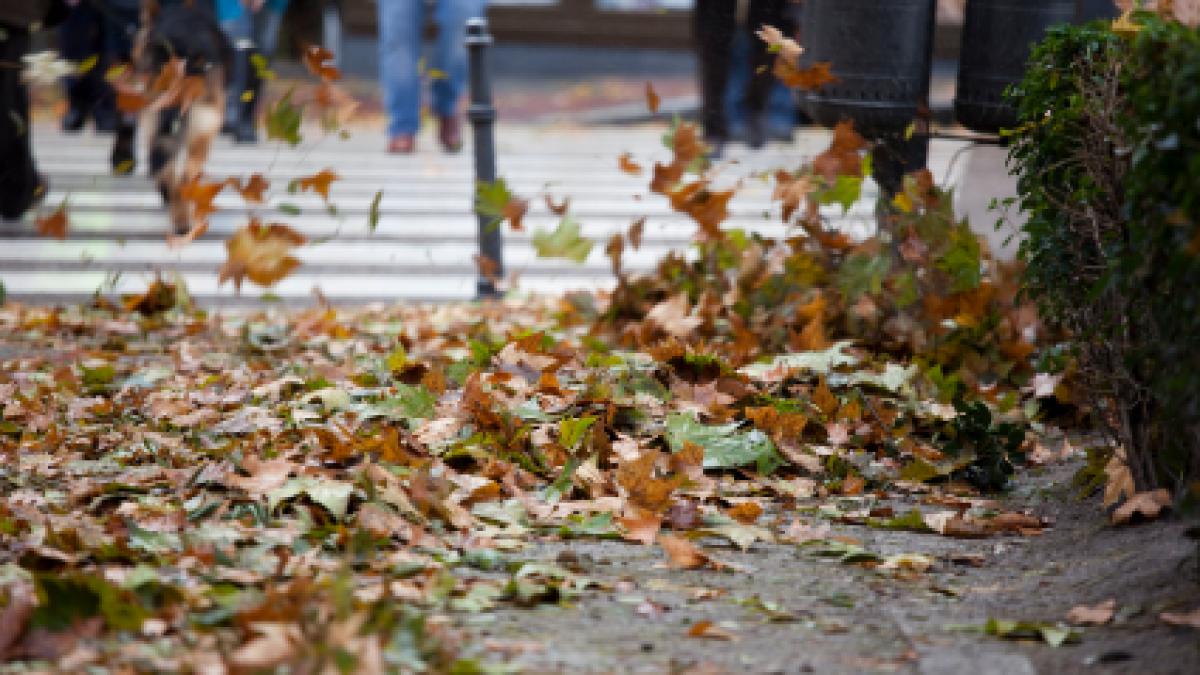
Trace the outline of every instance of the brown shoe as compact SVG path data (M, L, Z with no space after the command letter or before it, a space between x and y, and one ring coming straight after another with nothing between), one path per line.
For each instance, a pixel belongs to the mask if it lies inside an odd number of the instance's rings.
M457 117L447 117L443 118L439 118L439 127L438 136L443 148L446 152L453 153L459 152L462 148L463 144L461 122Z
M411 135L400 135L391 138L387 150L391 154L412 154L415 150L415 137Z

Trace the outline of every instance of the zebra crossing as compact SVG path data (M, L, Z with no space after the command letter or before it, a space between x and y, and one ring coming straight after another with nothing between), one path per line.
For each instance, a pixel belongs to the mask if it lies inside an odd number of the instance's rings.
M168 222L152 184L144 176L114 177L107 172L108 137L65 135L47 123L34 127L36 160L51 183L46 209L66 201L71 226L65 241L38 236L31 216L21 223L0 223L0 276L9 297L29 302L77 302L100 292L116 294L142 291L156 274L182 279L195 301L211 306L256 304L265 299L294 305L315 302L314 289L334 303L468 300L475 292L476 221L471 210L474 191L470 147L457 156L440 153L432 137L422 137L414 156L385 155L382 133L360 129L344 140L334 135L294 149L266 143L251 147L219 142L205 171L213 179L262 173L271 183L267 205L252 212L266 222L284 222L311 240L296 253L303 265L270 289L245 286L239 295L230 284L218 285L217 272L225 258L224 240L251 216L240 196L228 190L219 197L207 233L179 249L167 245ZM498 171L515 194L534 198L522 232L504 231L504 261L521 294L611 287L615 283L603 245L613 233L625 231L635 219L646 217L642 248L624 252L626 270L647 271L670 250L686 249L696 226L685 216L672 212L665 198L647 191L652 162L669 158L660 141L663 125L615 127L557 127L501 124L497 129ZM828 144L826 131L804 130L788 145L774 145L759 153L731 147L717 174L718 184L742 183L731 204L728 225L779 237L784 234L768 175L776 168L795 168ZM541 198L570 199L570 211L596 245L585 263L538 258L530 241L533 230L554 228L558 220ZM329 167L341 177L331 187L329 206L312 194L289 194L289 181ZM839 226L866 235L873 225L865 203L844 216L831 210ZM941 177L960 143L937 142L931 153L931 168ZM619 169L617 156L626 151L644 168L640 176ZM370 227L371 203L382 190L377 226Z

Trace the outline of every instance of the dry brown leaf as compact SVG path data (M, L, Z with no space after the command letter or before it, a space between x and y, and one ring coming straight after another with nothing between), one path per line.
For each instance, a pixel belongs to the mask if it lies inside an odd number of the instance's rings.
M321 196L323 200L329 201L329 193L332 183L340 179L339 175L331 169L326 168L315 174L298 178L294 182L295 187L302 192L312 191Z
M1156 519L1164 509L1170 508L1172 501L1169 491L1164 488L1152 491L1141 492L1130 497L1127 501L1114 511L1111 517L1111 522L1116 525L1124 524L1130 522L1136 515L1146 519Z
M706 620L702 620L692 625L686 634L690 637L712 639L728 641L734 641L739 638L734 633L716 626L712 621Z
M620 155L618 159L618 167L624 172L630 175L640 175L643 169L640 165L633 161L630 153L626 152Z
M288 661L291 657L295 656L299 646L303 644L303 635L298 625L291 623L257 622L250 625L250 630L257 635L229 654L229 660L232 665L238 668L257 670L274 668Z
M641 543L648 546L653 544L657 538L663 522L663 517L647 510L634 507L628 509L629 515L619 516L618 521L624 530L622 536L627 540Z
M763 508L757 502L745 502L731 507L726 514L735 520L745 525L750 525L757 521L763 512Z
M1200 630L1200 607L1186 613L1162 612L1159 616L1160 620L1171 625L1195 628Z
M66 209L66 201L64 200L56 209L48 214L40 215L35 221L35 225L39 234L43 236L51 237L62 240L66 238L69 223L68 216Z
M831 531L828 525L824 524L814 527L800 520L795 520L784 530L779 541L796 544L802 544L813 541L822 541L826 540L830 537Z
M657 114L661 103L661 99L650 82L647 82L645 86L645 97L650 114Z
M702 323L702 319L691 313L688 297L685 293L680 293L668 299L657 304L647 313L646 318L665 332L679 339L684 339L693 334L698 326Z
M291 255L294 249L307 241L306 237L286 225L275 223L264 225L255 218L248 225L239 229L226 241L227 259L219 272L218 281L232 280L236 288L240 290L243 280L248 279L259 286L270 286L287 276L300 264L299 260Z
M252 495L260 496L284 484L291 473L299 470L301 466L283 457L278 457L273 459L263 460L255 455L248 455L242 463L241 468L247 472L250 476L242 476L235 474L229 475L225 481L229 486L243 490Z
M1132 498L1136 491L1132 474L1126 460L1125 448L1117 448L1106 465L1104 471L1107 477L1102 505L1107 509L1117 503L1123 498Z
M665 534L659 534L658 541L668 556L670 566L679 569L699 569L711 563L712 559L693 543L680 536Z
M1111 598L1093 606L1081 605L1072 608L1066 615L1066 622L1078 625L1103 625L1111 622L1116 610L1116 600Z
M631 247L635 250L639 249L641 245L646 218L642 217L632 223L627 232L627 238Z

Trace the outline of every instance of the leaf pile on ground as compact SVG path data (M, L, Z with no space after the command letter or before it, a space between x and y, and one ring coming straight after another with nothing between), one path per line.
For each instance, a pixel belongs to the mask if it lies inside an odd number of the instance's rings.
M835 539L821 522L841 522L959 537L1037 533L1047 524L1031 513L1005 513L971 486L978 475L1003 476L1025 460L1024 399L955 408L922 395L915 370L846 342L736 367L721 356L669 339L641 351L612 349L593 335L594 310L581 297L497 304L223 315L171 307L169 283L157 282L157 291L125 303L146 313L105 305L50 309L9 304L0 313L0 508L0 657L73 669L98 664L152 670L246 671L288 665L306 672L412 670L471 672L503 658L461 637L462 617L502 605L529 606L612 589L613 580L587 577L570 566L522 557L527 545L548 539L605 538L661 546L670 567L742 570L710 549L722 542L744 549L768 542L788 543L859 566L889 564L853 542ZM890 561L916 574L928 560ZM908 500L905 507L881 505L887 496Z

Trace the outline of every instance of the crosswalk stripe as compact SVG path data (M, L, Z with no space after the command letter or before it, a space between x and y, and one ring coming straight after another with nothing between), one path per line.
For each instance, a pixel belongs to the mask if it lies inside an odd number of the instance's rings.
M47 303L85 300L100 288L113 293L139 292L155 274L179 275L202 305L254 304L265 295L290 303L312 302L314 286L333 302L470 299L475 293L476 220L471 210L474 191L470 150L454 156L436 152L433 140L421 138L422 153L401 157L383 154L384 138L379 133L359 132L346 141L326 140L301 149L279 149L271 144L249 147L219 142L205 171L214 178L263 172L272 183L268 203L248 211L241 197L230 191L218 197L208 232L191 244L175 250L166 244L167 220L153 184L144 176L114 177L108 174L109 138L65 135L46 124L34 128L39 167L52 182L47 205L67 204L71 225L65 242L36 236L30 222L0 224L0 278L10 296ZM636 218L646 217L643 247L623 253L626 270L647 271L670 251L687 251L697 226L685 215L672 212L665 198L647 193L648 173L654 162L669 159L660 142L662 127L547 129L500 125L497 161L502 175L516 194L570 199L572 215L596 245L584 264L538 258L532 246L533 231L554 228L560 219L534 198L522 232L504 231L505 270L519 275L519 292L546 293L611 287L615 282L603 246L612 234L624 232ZM771 197L770 170L796 167L828 143L826 131L798 132L795 143L752 154L733 147L713 186L739 185L726 225L777 238L789 234ZM252 215L294 226L313 242L295 252L303 263L294 274L267 290L248 285L237 295L230 284L218 285L217 272L226 258L224 240ZM329 166L340 174L331 191L332 212L316 195L287 193L288 181ZM860 237L870 233L874 223L869 201L874 189L868 180L863 200L844 215L837 206L827 211L836 226ZM946 172L960 144L936 143L931 152L931 169ZM620 172L615 157L627 149L647 171L635 176ZM367 226L371 202L382 189L378 223L373 230Z

